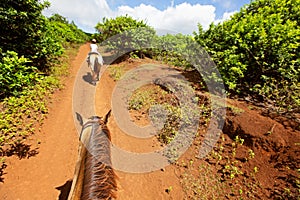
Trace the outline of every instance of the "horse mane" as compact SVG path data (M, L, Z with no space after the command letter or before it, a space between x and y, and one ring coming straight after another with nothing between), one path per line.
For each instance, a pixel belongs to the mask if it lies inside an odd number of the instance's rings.
M103 199L107 200L116 198L117 186L116 179L117 177L112 167L111 158L111 152L110 145L111 137L110 132L107 126L108 119L111 111L109 111L104 118L94 116L91 121L86 123L93 123L92 130L89 141L87 151L85 162L85 168L83 186L82 192L81 199L86 200L92 200Z

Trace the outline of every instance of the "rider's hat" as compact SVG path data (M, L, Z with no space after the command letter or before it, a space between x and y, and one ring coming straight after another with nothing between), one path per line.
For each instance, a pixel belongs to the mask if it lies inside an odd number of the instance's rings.
M96 43L96 39L92 39L92 42Z

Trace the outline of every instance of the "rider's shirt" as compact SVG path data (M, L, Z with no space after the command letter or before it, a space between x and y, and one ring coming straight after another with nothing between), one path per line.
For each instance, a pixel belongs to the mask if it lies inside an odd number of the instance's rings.
M97 53L98 53L98 48L97 44L90 44L90 50L91 48L90 52Z

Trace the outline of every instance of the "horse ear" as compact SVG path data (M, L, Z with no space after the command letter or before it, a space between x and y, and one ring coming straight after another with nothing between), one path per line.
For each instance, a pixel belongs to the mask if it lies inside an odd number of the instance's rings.
M82 116L78 113L76 111L76 118L79 122L82 127L83 125L83 120Z
M111 109L110 109L107 114L106 114L104 119L104 123L107 124L108 120L109 116L110 118L111 113Z

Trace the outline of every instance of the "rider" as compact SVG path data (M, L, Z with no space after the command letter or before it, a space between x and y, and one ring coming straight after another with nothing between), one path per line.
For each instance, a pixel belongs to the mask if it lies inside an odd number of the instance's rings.
M91 68L92 72L93 84L95 84L95 81L99 80L99 71L96 75L96 72L94 68L93 70L93 66L91 62L90 61L90 56L94 54L96 54L98 58L98 62L102 67L103 63L103 59L101 55L98 51L98 45L95 43L97 43L96 39L92 39L92 43L90 45L90 53L89 51L87 59L88 65Z
M90 45L90 50L91 48L90 52L99 53L98 50L98 45L96 43L96 39L92 39L92 43Z
M90 65L90 56L91 54L95 54L99 55L100 58L101 56L101 63L103 66L103 60L101 55L98 51L98 45L95 43L97 43L96 39L92 39L92 43L90 45L90 53L89 51L87 61Z

